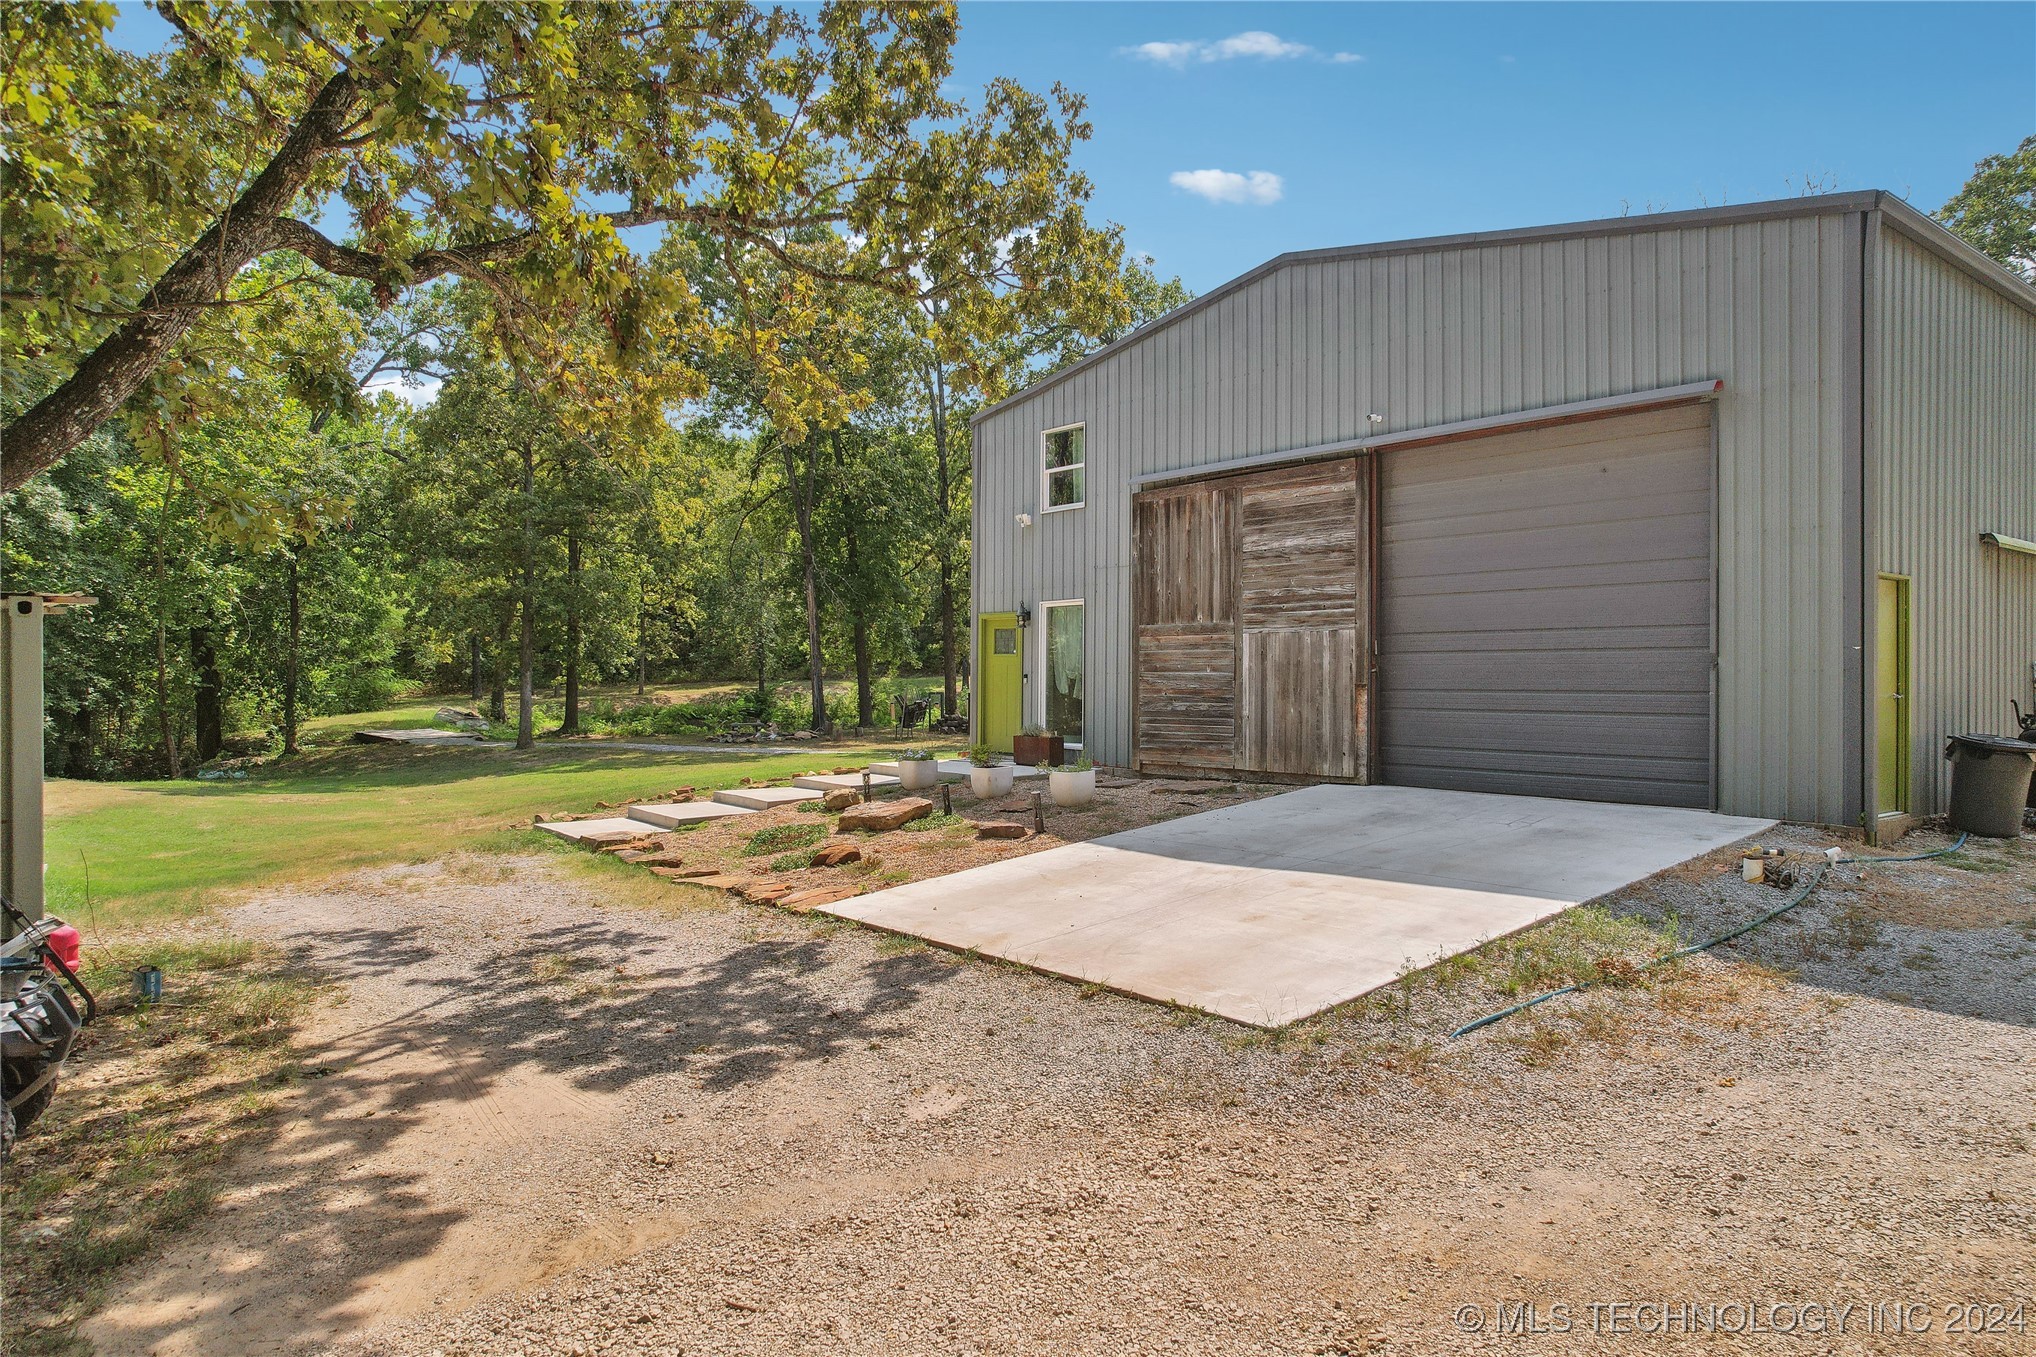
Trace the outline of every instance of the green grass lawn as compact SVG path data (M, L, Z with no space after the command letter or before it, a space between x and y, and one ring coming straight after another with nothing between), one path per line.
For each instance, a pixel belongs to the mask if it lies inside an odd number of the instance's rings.
M460 848L530 848L550 838L527 831L534 814L592 811L597 803L640 799L688 785L705 791L735 785L744 777L762 781L884 757L883 745L819 746L791 755L670 755L586 747L541 747L528 751L347 745L263 768L244 781L107 783L59 780L47 784L48 903L52 911L102 929L193 914L237 892L266 882L319 877L358 867L429 860Z

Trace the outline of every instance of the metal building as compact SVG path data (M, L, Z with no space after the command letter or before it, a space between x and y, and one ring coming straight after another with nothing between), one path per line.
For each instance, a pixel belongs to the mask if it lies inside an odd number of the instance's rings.
M2008 702L2036 700L2036 289L1890 194L1865 193L1298 253L1279 257L978 415L974 425L974 703L979 737L1004 745L1019 723L1051 726L1104 764L1366 781L1678 805L1876 830L1945 804L1944 734L2012 729Z

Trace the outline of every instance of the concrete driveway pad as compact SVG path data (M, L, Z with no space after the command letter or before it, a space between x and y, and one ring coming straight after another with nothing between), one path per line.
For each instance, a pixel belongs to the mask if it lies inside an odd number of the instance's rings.
M1283 1026L1389 983L1407 970L1429 965L1772 826L1774 822L1686 810L1404 788L1321 785L842 901L823 912L1154 999L1188 1005L1255 1026Z

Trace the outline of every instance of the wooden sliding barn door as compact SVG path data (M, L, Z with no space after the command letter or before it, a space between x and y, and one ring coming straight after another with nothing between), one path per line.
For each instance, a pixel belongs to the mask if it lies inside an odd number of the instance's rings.
M1300 778L1368 780L1366 712L1369 521L1366 468L1361 458L1177 486L1141 494L1135 504L1137 623L1137 763L1140 768L1230 769Z

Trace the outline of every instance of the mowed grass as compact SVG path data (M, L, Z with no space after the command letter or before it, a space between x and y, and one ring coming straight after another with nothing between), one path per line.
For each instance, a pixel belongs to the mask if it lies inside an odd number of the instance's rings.
M600 803L645 799L686 785L705 792L736 785L745 777L761 782L884 756L881 746L819 746L792 755L666 754L577 746L514 750L349 745L307 754L257 771L244 781L100 783L55 779L46 788L49 909L101 928L195 914L229 895L271 881L312 879L355 868L430 860L463 848L526 849L550 839L526 832L536 813L591 812Z

